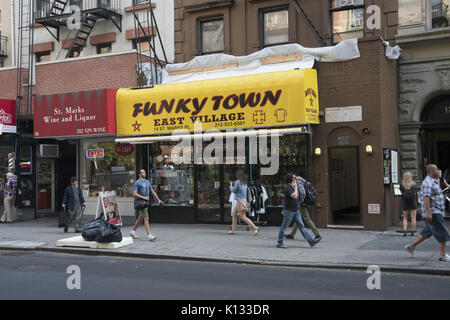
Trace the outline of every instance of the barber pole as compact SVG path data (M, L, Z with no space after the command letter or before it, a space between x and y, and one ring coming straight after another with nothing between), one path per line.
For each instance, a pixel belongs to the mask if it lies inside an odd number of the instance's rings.
M8 167L9 171L13 171L15 168L15 153L9 153L8 156Z

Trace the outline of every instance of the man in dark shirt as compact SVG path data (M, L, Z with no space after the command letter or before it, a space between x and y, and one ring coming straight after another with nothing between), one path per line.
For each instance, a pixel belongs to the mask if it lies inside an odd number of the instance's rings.
M65 191L62 203L63 211L67 207L69 215L69 220L68 225L64 228L64 232L68 232L68 228L73 221L74 225L76 234L77 233L81 232L82 209L86 204L84 199L82 195L82 192L78 185L78 179L75 177L71 177L71 185L66 188Z
M317 244L321 240L314 240L311 236L306 230L302 221L299 209L299 193L296 181L293 174L291 172L285 176L285 184L284 189L285 203L283 211L284 218L279 232L278 241L277 248L288 248L283 242L284 237L284 233L287 228L293 219L297 224L304 238L307 240L311 247Z

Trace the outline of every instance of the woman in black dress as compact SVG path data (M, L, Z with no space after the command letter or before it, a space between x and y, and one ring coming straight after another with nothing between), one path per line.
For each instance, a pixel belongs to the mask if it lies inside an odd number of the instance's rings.
M403 176L403 181L400 188L402 195L403 222L403 226L404 234L403 236L407 236L408 216L412 217L411 218L411 236L415 236L414 235L416 228L416 221L417 199L417 189L416 184L413 179L413 175L409 172L405 172Z

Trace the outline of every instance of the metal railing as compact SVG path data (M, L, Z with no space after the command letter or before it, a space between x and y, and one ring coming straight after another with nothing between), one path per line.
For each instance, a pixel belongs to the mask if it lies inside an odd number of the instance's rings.
M54 14L59 10L52 10L54 7L54 0L36 0L35 15L35 19L47 18L53 16L71 14L70 6L78 6L81 11L85 11L97 9L105 9L117 13L119 13L121 9L121 0L67 0L67 4L64 9L64 11L59 14Z
M7 44L8 38L5 36L0 36L0 57L6 57L7 55Z

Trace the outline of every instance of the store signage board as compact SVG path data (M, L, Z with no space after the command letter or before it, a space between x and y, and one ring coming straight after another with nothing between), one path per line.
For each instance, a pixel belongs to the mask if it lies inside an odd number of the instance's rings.
M350 107L328 108L325 109L325 121L328 123L351 122L355 122L362 121L362 106L348 106Z
M317 71L312 69L304 69L211 80L158 85L151 89L134 90L130 89L119 89L116 98L116 114L118 135L133 136L155 134L166 134L178 130L193 132L195 123L201 123L201 131L212 129L221 130L237 128L280 127L291 125L311 123L319 124L319 97L317 79Z
M110 192L100 192L98 199L95 219L97 219L103 214L104 219L108 221L111 224L119 226L123 226L121 218L117 201L116 194L113 190Z
M14 100L10 100L0 99L0 124L2 128L1 129L0 134L7 133L16 133L16 101Z
M95 149L86 149L86 159L99 159L104 158L105 154L104 148L97 148Z
M39 138L62 137L82 137L91 136L112 135L116 134L115 101L115 94L117 90L111 89L98 90L50 95L43 95L34 97L34 112L33 116L34 128L34 137Z

